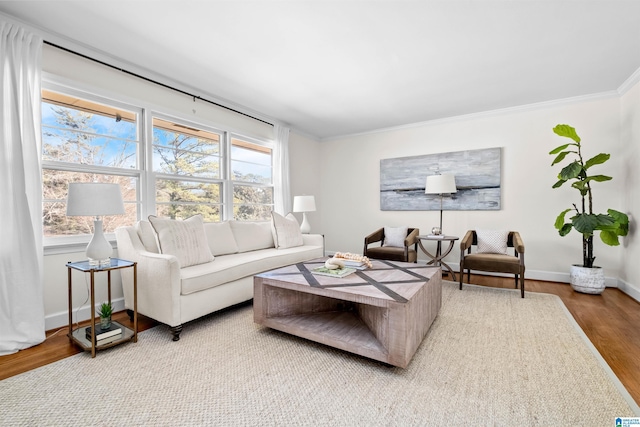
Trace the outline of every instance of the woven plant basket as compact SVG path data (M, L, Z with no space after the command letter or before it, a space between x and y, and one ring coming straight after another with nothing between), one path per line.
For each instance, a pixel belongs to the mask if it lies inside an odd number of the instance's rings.
M572 265L570 271L570 284L573 289L578 292L592 294L601 294L605 288L605 283L604 270L599 267L588 268L577 265Z

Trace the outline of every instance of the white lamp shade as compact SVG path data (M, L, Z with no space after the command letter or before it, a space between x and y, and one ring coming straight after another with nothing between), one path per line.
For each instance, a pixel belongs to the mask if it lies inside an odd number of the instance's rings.
M316 211L315 199L312 195L310 196L295 196L293 206L293 212L311 212Z
M118 215L125 213L121 191L119 184L103 183L70 183L68 188L67 207L66 216L93 216Z
M444 174L440 175L435 175L427 176L426 181L425 190L425 194L441 194L456 193L457 191L455 180L455 176L451 174Z

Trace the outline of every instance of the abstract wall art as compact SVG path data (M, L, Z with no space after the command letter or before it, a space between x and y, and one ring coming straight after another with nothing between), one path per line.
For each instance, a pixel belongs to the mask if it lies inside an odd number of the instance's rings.
M471 150L387 159L380 160L380 209L384 211L409 210L440 210L440 199L438 195L425 194L426 176L438 174L454 174L456 183L457 192L443 199L443 210L501 210L501 148Z

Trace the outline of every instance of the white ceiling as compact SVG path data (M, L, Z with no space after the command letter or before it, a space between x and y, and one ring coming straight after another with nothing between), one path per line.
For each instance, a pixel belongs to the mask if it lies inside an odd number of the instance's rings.
M196 1L192 0L168 1L52 1L0 1L0 10L25 22L150 71L148 75L167 78L199 91L200 96L225 100L286 124L309 135L321 139L490 110L617 90L640 66L640 0L519 0L325 1L313 0L281 1Z

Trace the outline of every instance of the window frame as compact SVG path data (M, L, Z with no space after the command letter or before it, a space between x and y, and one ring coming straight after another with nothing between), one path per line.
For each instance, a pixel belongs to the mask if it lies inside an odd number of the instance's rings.
M227 213L226 218L230 219L234 219L234 204L233 199L235 182L239 185L256 187L261 188L271 188L273 200L271 205L273 210L275 210L275 185L274 181L275 171L275 153L276 149L274 141L264 141L241 134L233 132L229 132L227 136L226 146L228 151L228 155L226 158L228 177L227 204L226 202ZM232 172L231 167L231 148L233 139L237 139L261 146L265 147L271 150L271 180L269 184L264 184L245 181L233 180L231 177Z
M234 183L271 189L273 196L272 208L275 208L276 191L275 184L275 160L276 146L275 141L266 138L250 136L234 129L201 117L195 120L184 113L144 101L82 83L71 81L49 73L43 73L41 89L55 92L131 111L138 114L136 169L119 168L91 165L81 165L65 162L45 161L40 153L40 171L45 169L108 174L135 178L139 181L136 191L137 221L156 213L155 192L155 179L164 177L172 179L177 178L170 174L156 173L153 169L153 117L220 134L220 178L204 180L208 182L215 181L221 183L220 213L221 221L234 219L233 188ZM231 139L238 139L271 149L271 182L267 184L231 180ZM91 238L91 234L43 237L44 254L49 255L83 251ZM108 240L115 246L115 233L104 233ZM196 177L189 177L189 180L202 181Z

